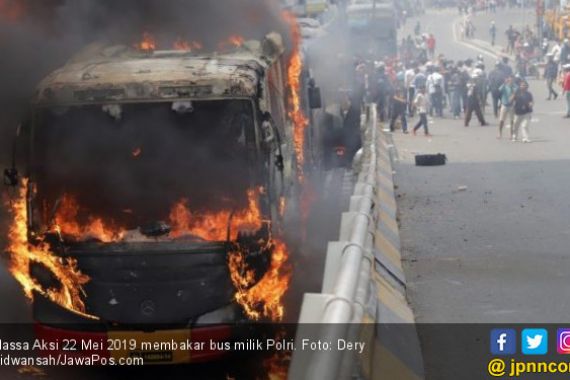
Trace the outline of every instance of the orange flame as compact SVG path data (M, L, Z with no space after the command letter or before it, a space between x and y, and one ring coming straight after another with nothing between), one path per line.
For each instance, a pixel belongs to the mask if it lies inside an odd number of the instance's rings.
M87 223L82 226L78 221L78 216L80 208L75 198L65 193L61 200L55 218L55 228L64 235L72 236L80 240L86 240L90 238L98 239L103 242L111 242L119 240L125 235L118 229L108 225L100 218L90 217Z
M255 277L255 273L252 269L247 267L245 260L245 252L238 251L230 253L229 260L230 270L232 281L237 290L235 297L236 302L241 305L246 315L253 320L258 320L265 318L275 321L282 321L284 314L284 307L282 302L283 298L289 287L291 276L291 272L287 263L289 255L287 247L282 241L274 239L268 243L270 252L272 252L271 262L268 270L259 282L254 285Z
M192 50L191 45L188 41L186 41L179 37L174 43L173 47L175 50L186 51L190 51Z
M135 44L135 48L139 49L140 50L148 52L156 50L157 45L155 37L148 32L144 32L141 41Z
M230 211L222 211L215 213L209 213L203 214L193 213L188 207L188 200L184 199L173 206L170 215L170 221L172 228L171 236L175 238L185 235L194 235L208 241L225 241L227 237L229 223L231 223L233 235L229 239L236 239L239 230L246 230L255 231L260 229L262 225L262 218L260 209L257 200L260 191L250 190L247 192L248 198L248 208L234 213Z
M265 369L267 374L266 378L269 380L286 380L288 375L288 369L291 361L292 353L288 351L276 351L273 355L267 358L263 361L263 365Z
M302 109L301 104L301 78L303 66L300 48L302 37L300 29L295 17L292 13L284 12L283 16L286 22L290 25L293 48L289 61L287 73L287 78L289 89L289 116L294 125L294 139L295 151L297 158L297 165L298 175L300 182L304 182L304 170L305 156L304 152L305 136L305 130L309 122Z
M223 50L228 48L229 47L239 48L240 47L245 43L245 38L239 35L231 35L225 40L219 43L218 46L219 50Z
M0 18L9 22L15 22L21 19L24 15L26 11L25 4L20 0L0 0Z
M28 181L24 179L16 200L11 203L12 222L9 231L9 239L8 250L11 259L10 268L11 273L22 286L26 296L31 299L34 291L46 296L54 302L65 308L81 313L85 313L85 306L81 296L84 295L83 286L89 281L89 277L81 273L77 267L77 262L72 259L63 259L53 254L47 243L41 242L37 245L30 244L28 240L27 207L26 197ZM45 267L58 280L60 287L45 289L30 275L30 267L31 263L38 263Z
M200 42L196 41L187 41L181 38L182 37L177 37L179 38L174 42L173 47L176 50L185 51L189 52L195 50L199 50L203 48L203 46Z
M235 47L240 47L244 44L245 40L244 37L237 35L233 35L228 38L228 42Z

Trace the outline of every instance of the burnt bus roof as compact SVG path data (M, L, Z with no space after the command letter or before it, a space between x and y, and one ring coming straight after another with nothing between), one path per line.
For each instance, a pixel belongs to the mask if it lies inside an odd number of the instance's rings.
M271 33L262 41L247 41L240 47L220 53L209 53L177 51L158 51L144 52L125 46L111 46L93 45L87 48L62 67L48 75L37 87L33 102L39 106L48 106L103 103L159 101L182 99L248 98L256 96L263 73L284 51L283 43L279 34Z

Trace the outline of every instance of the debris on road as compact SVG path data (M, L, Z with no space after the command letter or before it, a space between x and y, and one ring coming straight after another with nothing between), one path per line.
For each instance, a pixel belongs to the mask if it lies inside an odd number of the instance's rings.
M431 154L429 155L417 155L415 158L416 166L441 166L446 164L447 160L447 158L445 154Z

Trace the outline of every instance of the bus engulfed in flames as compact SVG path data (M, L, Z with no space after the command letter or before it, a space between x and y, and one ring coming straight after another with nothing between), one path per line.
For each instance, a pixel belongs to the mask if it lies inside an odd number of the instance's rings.
M234 299L242 308L247 317L254 320L265 319L279 322L284 316L283 298L289 286L290 276L287 263L288 259L287 247L282 241L269 237L267 241L261 240L256 243L263 248L261 252L268 252L271 256L268 270L261 276L249 267L245 258L249 252L249 247L241 246L238 240L240 231L257 231L264 225L257 199L261 190L248 190L248 208L237 212L225 211L204 214L194 213L188 208L186 200L182 200L173 206L169 216L172 229L169 238L175 239L182 236L196 236L206 241L228 241L231 248L228 254L228 263L231 279L236 291ZM82 314L86 313L83 287L90 278L80 271L75 260L69 258L63 259L54 253L48 243L41 240L36 245L29 242L29 235L27 212L27 203L28 181L24 180L17 197L11 204L12 222L9 233L9 251L11 255L10 271L22 286L27 297L31 299L34 291L45 296L62 307ZM86 224L78 223L80 206L73 196L64 195L61 200L50 232L75 241L97 240L102 243L126 241L128 232L96 217L90 218ZM60 287L45 289L31 274L31 264L38 264L47 268L57 281Z

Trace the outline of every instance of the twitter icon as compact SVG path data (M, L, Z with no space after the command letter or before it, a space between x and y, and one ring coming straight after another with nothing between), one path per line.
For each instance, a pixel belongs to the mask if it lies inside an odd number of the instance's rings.
M546 355L548 351L548 334L547 330L543 329L524 329L522 332L522 340L521 344L522 348L522 353L526 355Z

